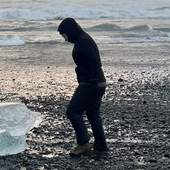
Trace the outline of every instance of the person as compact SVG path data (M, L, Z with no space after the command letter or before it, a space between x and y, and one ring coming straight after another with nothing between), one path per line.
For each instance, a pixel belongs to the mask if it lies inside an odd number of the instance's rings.
M74 47L72 52L72 56L74 61L76 65L75 71L77 76L78 86L75 91L68 105L66 113L67 117L70 121L75 131L77 142L77 146L70 151L70 156L78 156L87 152L93 149L100 152L109 151L107 146L103 128L102 121L100 114L100 108L102 97L105 92L106 86L106 80L103 72L102 67L99 51L97 46L95 42L90 35L86 33L76 21L72 18L66 18L59 24L58 31L63 37L67 41L74 44ZM90 122L94 137L94 144L89 143L90 138L87 131L83 118L83 113L85 113L89 122Z

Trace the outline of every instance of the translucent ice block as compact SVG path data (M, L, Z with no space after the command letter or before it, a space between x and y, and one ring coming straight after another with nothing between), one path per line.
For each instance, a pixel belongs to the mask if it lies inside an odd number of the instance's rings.
M25 150L27 146L26 141L26 133L32 129L34 127L38 126L42 119L41 114L37 112L30 111L24 104L20 103L0 103L0 155L6 155L15 154L21 152Z

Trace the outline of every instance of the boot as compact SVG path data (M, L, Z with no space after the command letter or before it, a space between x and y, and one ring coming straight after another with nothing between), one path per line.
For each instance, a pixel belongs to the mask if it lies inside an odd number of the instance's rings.
M81 155L90 151L91 151L91 150L93 147L93 145L89 143L85 143L87 144L79 145L70 151L69 155L73 157L76 156L81 156Z

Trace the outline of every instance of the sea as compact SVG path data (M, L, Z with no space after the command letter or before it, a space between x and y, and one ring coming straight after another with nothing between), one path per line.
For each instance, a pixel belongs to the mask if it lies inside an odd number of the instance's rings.
M170 43L170 0L98 0L24 0L0 0L0 47L9 46L23 46L29 44L48 43L46 44L62 43L62 38L57 33L57 28L62 19L69 17L75 18L85 30L91 34L98 44L122 44L131 43L129 44L138 43L150 44L159 43Z

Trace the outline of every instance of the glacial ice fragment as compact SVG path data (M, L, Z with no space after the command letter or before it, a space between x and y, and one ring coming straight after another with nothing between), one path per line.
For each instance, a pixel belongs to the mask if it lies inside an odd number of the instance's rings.
M15 154L21 152L25 150L27 146L26 141L26 133L28 132L34 127L38 126L42 119L41 114L37 112L30 111L24 104L20 103L0 103L0 155L6 155Z

